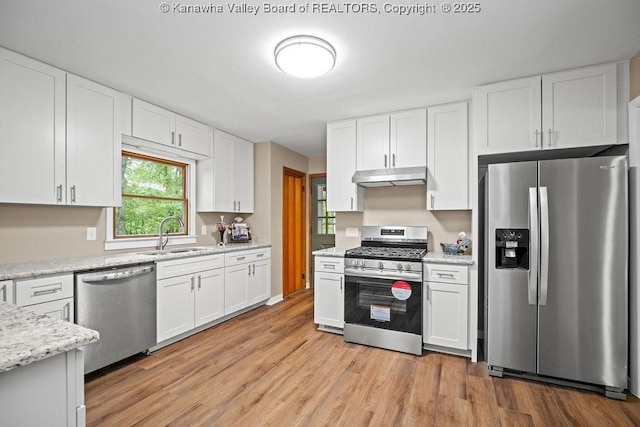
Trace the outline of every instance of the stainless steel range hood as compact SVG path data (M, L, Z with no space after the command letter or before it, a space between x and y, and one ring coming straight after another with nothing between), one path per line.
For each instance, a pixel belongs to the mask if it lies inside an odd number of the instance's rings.
M391 168L371 170L361 171L356 171L352 178L352 182L360 186L367 187L402 186L421 185L426 183L426 167L410 167L408 168Z

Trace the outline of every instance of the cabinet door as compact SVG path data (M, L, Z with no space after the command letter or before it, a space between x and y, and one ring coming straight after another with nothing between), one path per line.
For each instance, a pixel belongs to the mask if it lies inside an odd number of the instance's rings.
M356 166L357 170L366 170L381 169L391 167L391 160L389 150L390 128L389 115L387 114L357 119L357 130L356 134L357 144L356 150L357 156L357 161Z
M176 114L175 133L176 131L175 142L177 147L188 151L205 155L210 155L209 138L209 127L206 125Z
M225 267L225 316L248 306L249 304L249 297L248 293L249 279L251 272L250 264L242 264L230 267Z
M195 306L195 326L197 327L220 318L224 316L224 267L195 274L196 285Z
M417 109L414 110L390 114L390 167L427 167L427 109Z
M0 202L15 203L65 204L65 72L1 48L0 49Z
M68 204L91 206L117 206L121 204L121 133L122 109L121 93L74 75L67 75L67 172Z
M583 146L614 144L617 142L617 80L616 63L602 66L592 67L547 75L542 77L543 123L542 127L544 148L563 148Z
M484 154L541 149L541 77L538 76L483 86L477 89L474 99L477 113L476 122L476 132L477 138L476 145L478 154Z
M424 343L459 349L467 349L468 325L468 285L447 284L432 282L425 282L426 291L423 295L425 299L423 321L423 331Z
M467 103L457 103L428 109L428 167L427 190L427 210L463 210L470 209L469 200L469 188L468 123L468 110Z
M270 285L270 266L271 260L265 260L263 261L259 261L252 264L252 270L249 285L249 300L250 304L258 303L267 300L270 296L271 292Z
M327 209L331 211L363 211L364 190L351 182L356 169L356 120L327 123Z
M252 143L238 138L236 138L235 157L235 202L236 200L235 211L246 213L252 213L254 209L254 147Z
M214 134L214 163L213 167L214 181L214 211L221 212L234 212L233 203L235 200L235 137L220 131L216 130Z
M314 323L321 325L325 325L340 328L344 328L344 275L341 274L316 272L314 276Z
M194 328L194 299L195 279L194 275L185 275L159 280L157 282L157 342L161 342Z
M133 98L133 104L132 133L134 137L148 140L167 145L174 146L176 141L175 128L175 114L172 112L140 100Z
M55 319L74 323L75 319L74 314L74 298L67 298L59 300L43 303L23 307L26 309L40 314L44 314Z

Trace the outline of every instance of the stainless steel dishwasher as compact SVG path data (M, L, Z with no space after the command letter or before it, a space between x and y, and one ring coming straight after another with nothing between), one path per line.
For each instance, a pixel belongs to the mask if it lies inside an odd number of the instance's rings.
M96 370L146 350L156 345L156 273L154 264L146 264L76 274L76 323L99 332L100 340L85 347L85 374Z

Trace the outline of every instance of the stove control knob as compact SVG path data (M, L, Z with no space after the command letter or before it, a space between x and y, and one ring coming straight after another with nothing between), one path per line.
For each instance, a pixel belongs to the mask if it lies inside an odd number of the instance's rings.
M411 269L411 265L407 263L405 266L405 270L410 271Z
M365 267L365 262L364 260L360 260L360 267L363 268Z
M383 269L384 268L384 264L381 260L379 263L378 261L378 265L379 269Z
M403 267L401 263L398 263L397 266L397 270L402 271Z

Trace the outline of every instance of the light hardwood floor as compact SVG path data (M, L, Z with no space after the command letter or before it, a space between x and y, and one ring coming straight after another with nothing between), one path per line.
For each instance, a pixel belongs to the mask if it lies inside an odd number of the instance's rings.
M299 291L272 307L262 307L146 356L138 356L86 377L87 426L169 425L174 426L438 426L461 425L486 426L636 426L640 425L640 400L630 394L625 402L615 401L594 393L514 379L495 379L487 375L484 363L474 364L464 358L428 352L421 357L352 344L345 344L341 336L317 331L313 322L313 291Z

